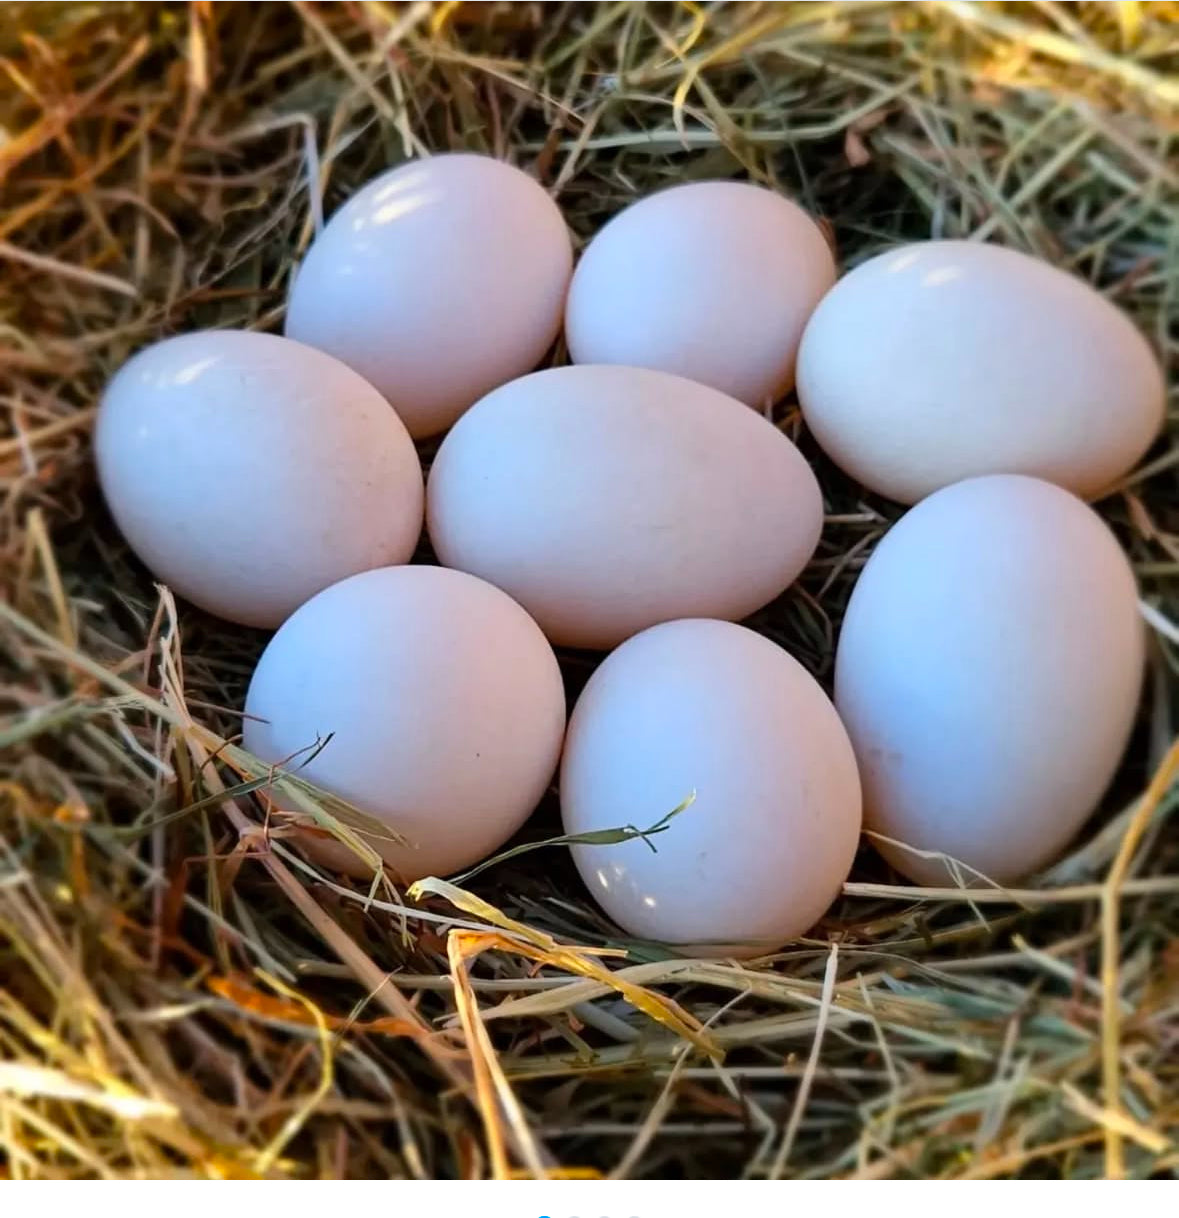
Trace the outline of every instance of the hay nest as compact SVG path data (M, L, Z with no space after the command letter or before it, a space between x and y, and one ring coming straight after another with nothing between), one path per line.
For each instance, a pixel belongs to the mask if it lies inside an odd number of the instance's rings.
M379 169L426 149L477 148L529 166L553 190L581 239L637 194L684 179L737 175L781 187L826 219L846 265L901 239L968 234L1032 251L1091 279L1134 316L1175 368L1179 311L1179 4L212 4L8 4L0 15L0 263L0 480L0 664L0 1171L11 1176L1020 1176L1174 1175L1179 1167L1179 838L1172 785L1179 522L1173 433L1101 508L1134 559L1154 639L1141 723L1112 794L1067 859L1019 892L919 890L899 883L866 847L840 902L811 936L750 965L677 959L651 945L620 942L586 897L562 849L531 851L420 901L313 872L258 801L248 758L233 751L245 683L264 638L175 604L128 555L96 496L87 437L100 387L131 352L159 336L206 325L275 327L292 270L319 216ZM823 482L829 516L822 548L799 586L755 622L827 681L836 629L855 574L896 512L826 465L802 436ZM527 827L527 841L551 836L558 822L548 806ZM780 422L797 435L797 411L786 403Z

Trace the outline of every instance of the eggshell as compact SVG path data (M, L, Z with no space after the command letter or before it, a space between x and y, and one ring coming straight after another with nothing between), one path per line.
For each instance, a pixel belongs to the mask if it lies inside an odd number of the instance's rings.
M321 352L273 334L223 330L199 332L165 340L138 353L112 380L99 407L94 444L100 481L112 514L133 549L159 579L203 609L243 624L272 628L317 591L357 571L409 560L422 530L424 488L418 457L404 426L385 400L354 371Z
M394 406L414 437L424 437L446 430L479 396L535 367L557 335L572 265L571 239L559 210L536 180L504 162L473 154L447 154L411 162L373 179L334 214L305 257L290 294L285 333L329 352L366 376Z
M536 624L503 592L469 575L434 567L406 566L365 572L326 589L296 612L272 639L257 665L246 700L244 747L266 761L278 763L330 736L328 743L296 772L388 825L408 841L406 846L373 835L370 842L404 881L454 872L494 851L518 829L542 797L557 764L565 723L564 689L555 656ZM338 865L348 849L338 847L330 857Z
M672 187L638 201L613 218L590 243L579 262L570 287L565 323L569 350L574 362L641 366L678 374L711 386L757 408L777 399L792 387L798 344L808 316L836 278L833 257L821 230L801 208L773 191L737 181L708 181Z
M617 845L573 845L573 860L592 894L615 921L633 935L687 946L693 951L749 956L775 948L812 927L836 897L854 859L861 822L861 793L852 749L834 708L814 679L785 650L743 626L696 618L665 623L640 633L609 656L591 677L571 716L561 773L561 806L566 833L579 834L626 826L649 829L694 794L696 799L659 833Z
M427 491L429 533L441 562L493 581L526 607L553 641L572 646L607 649L649 625L685 615L740 618L768 602L794 580L815 550L822 524L822 499L811 469L787 437L763 418L715 390L666 373L621 367L579 366L540 371L495 391L467 413L442 444L432 468Z
M921 883L941 885L976 881L973 871L1005 884L1052 862L1093 811L1115 772L1135 716L1142 676L1144 643L1132 570L1112 534L1092 510L1063 489L1029 477L995 475L968 480L937 492L909 512L882 540L861 574L848 606L838 647L834 698L857 753L865 791L865 827L922 851L946 854L966 865L956 873L942 861L884 844L880 848L897 869Z
M912 244L881 254L853 270L823 299L806 328L799 355L798 394L808 426L834 461L866 486L900 502L913 503L937 489L968 477L991 473L1023 473L1050 480L1086 498L1098 495L1140 460L1161 426L1164 402L1163 375L1148 343L1125 315L1083 281L1035 258L1004 248L957 240Z

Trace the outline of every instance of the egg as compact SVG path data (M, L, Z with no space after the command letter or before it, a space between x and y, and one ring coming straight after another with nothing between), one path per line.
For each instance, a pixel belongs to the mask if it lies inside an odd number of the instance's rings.
M622 367L585 365L546 370L511 383L485 397L462 418L439 448L427 486L428 535L442 563L488 579L519 601L557 644L604 650L657 622L684 616L741 618L762 606L792 583L813 553L821 532L823 507L817 482L805 460L785 435L762 417L716 390L666 373Z
M425 566L401 566L361 573L322 591L291 616L268 644L252 677L245 706L244 747L265 761L283 765L386 825L406 841L403 845L374 832L367 840L403 881L455 872L491 853L518 829L544 794L558 761L565 724L564 688L555 656L535 622L503 592L465 573ZM352 850L333 841L326 861L352 871L365 869ZM326 857L314 838L307 838L312 856Z
M1136 714L1143 668L1144 641L1132 568L1107 526L1079 498L1049 483L1019 475L992 475L963 481L930 496L906 514L881 540L854 588L838 642L834 698L856 751L865 791L865 828L888 839L879 848L898 870L920 883L935 885L1017 880L1053 861L1096 807L1118 765Z
M785 650L748 628L719 620L695 619L663 623L638 634L612 653L593 674L573 710L561 767L560 796L565 833L584 834L625 827L649 830L686 803L661 831L614 845L572 845L573 859L587 887L606 912L631 935L677 944L692 952L747 956L774 949L811 928L838 894L855 856L861 820L861 792L852 748L833 706L814 679Z
M1081 279L1019 252L974 242L947 240L905 245L871 259L850 272L821 302L806 328L799 355L797 389L806 422L822 447L842 469L871 489L906 505L963 478L992 473L1021 473L1044 478L1089 499L1102 493L1142 457L1162 424L1165 391L1161 370L1146 340L1124 314Z
M442 432L484 393L534 368L558 334L572 263L571 241L560 211L541 186L524 172L490 157L456 152L413 161L373 179L335 213L308 251L292 287L285 324L286 335L329 352L362 374L391 402L415 439Z
M102 398L96 421L95 448L100 483L113 517L133 549L158 579L203 609L242 624L273 628L317 591L357 571L408 561L421 534L424 483L413 442L389 404L359 374L322 352L276 335L215 329L167 339L141 351L114 377Z
M808 316L836 278L833 258L823 233L803 209L774 191L735 181L705 181L668 188L634 203L610 221L588 245L574 273L566 308L565 331L574 362L640 366L686 376L760 409L792 388L798 344Z

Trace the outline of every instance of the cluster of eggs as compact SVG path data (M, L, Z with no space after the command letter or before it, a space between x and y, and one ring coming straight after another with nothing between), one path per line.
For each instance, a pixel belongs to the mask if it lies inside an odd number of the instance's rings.
M492 158L453 153L407 164L371 182L336 213L312 245L293 283L284 336L219 330L167 339L138 354L115 377L101 403L95 440L100 479L117 524L152 572L199 606L237 622L276 629L247 693L244 745L264 761L286 765L396 831L369 839L400 880L452 873L493 852L523 824L560 767L560 807L578 868L598 902L630 933L697 949L747 954L778 946L818 921L847 878L864 821L896 868L921 882L1009 881L1051 860L1096 805L1124 750L1140 691L1143 639L1133 574L1113 535L1086 504L1140 459L1160 426L1165 386L1148 344L1113 305L1078 279L1015 251L960 241L926 241L885 252L839 279L823 231L777 192L730 181L672 187L626 208L591 241L574 270L568 229L552 199L526 174ZM882 539L855 586L838 645L834 699L779 645L736 623L785 591L819 543L825 507L812 469L765 409L796 386L804 420L828 456L865 486L914 508ZM554 645L607 651L569 717ZM308 832L304 848L326 866L364 868L342 841ZM563 326L573 364L533 373ZM415 441L445 433L425 486ZM659 835L606 844L601 830L662 825ZM441 566L410 564L424 523Z

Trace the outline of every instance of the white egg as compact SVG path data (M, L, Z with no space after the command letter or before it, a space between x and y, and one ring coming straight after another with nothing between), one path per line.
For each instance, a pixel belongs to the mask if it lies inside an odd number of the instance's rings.
M868 562L851 596L838 645L834 699L856 750L865 791L865 828L904 845L877 844L899 870L922 883L1010 882L1053 861L1096 807L1116 768L1134 721L1142 678L1144 641L1133 572L1115 538L1098 516L1075 496L1047 482L1016 475L995 475L962 481L925 499L888 532ZM947 855L965 865L955 868L934 855Z
M593 674L571 715L561 774L561 806L566 833L581 834L629 826L646 830L690 800L661 833L619 844L573 846L574 861L594 899L630 934L678 945L688 951L746 956L772 950L811 928L837 896L855 855L861 822L861 792L851 745L831 703L808 672L784 650L757 633L726 621L690 619L661 624L636 635L611 654Z

